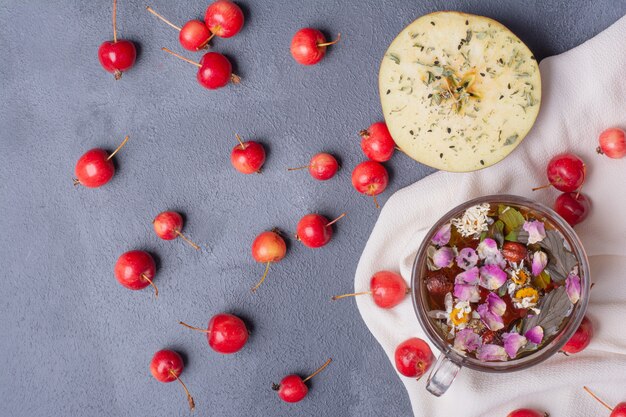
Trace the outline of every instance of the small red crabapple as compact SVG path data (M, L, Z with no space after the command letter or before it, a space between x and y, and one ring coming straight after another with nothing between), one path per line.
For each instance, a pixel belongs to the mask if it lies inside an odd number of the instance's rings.
M290 50L295 61L303 65L313 65L318 63L324 57L328 46L336 44L340 39L340 33L335 41L327 42L325 37L319 30L311 28L304 28L297 31L292 40Z

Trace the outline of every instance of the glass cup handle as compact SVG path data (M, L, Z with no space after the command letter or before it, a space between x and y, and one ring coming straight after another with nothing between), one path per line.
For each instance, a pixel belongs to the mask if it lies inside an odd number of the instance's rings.
M438 358L436 363L428 378L426 389L434 395L438 397L445 393L456 377L461 367L447 358L445 354L441 354Z

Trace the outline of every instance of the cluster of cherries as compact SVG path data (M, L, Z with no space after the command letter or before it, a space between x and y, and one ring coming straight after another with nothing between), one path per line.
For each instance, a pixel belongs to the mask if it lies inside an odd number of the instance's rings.
M148 6L148 11L170 26L179 31L179 42L184 49L191 51L207 49L210 41L214 36L229 38L240 32L245 19L240 8L229 0L218 0L208 6L204 21L190 20L181 27L177 26ZM213 351L223 354L231 354L240 351L248 341L249 333L244 322L237 316L221 312L210 319L207 329L199 328L180 322L185 328L206 333L208 343ZM154 281L156 273L156 262L150 253L139 250L132 250L122 254L115 264L114 273L119 283L127 289L140 290L152 285L157 298L159 293ZM88 188L98 188L109 182L115 174L115 166L112 159L130 139L127 135L122 143L111 153L99 148L91 149L80 157L75 167L74 185L81 185ZM113 0L113 41L104 42L99 49L99 59L104 69L114 74L117 80L134 65L136 58L136 48L132 41L117 39L116 21L117 1ZM198 83L209 89L221 88L230 82L238 82L240 78L232 73L232 67L227 58L216 52L206 53L198 64L167 49L162 49L198 67ZM322 33L309 27L296 32L291 45L291 54L297 62L304 65L314 65L324 57L327 46L334 44L340 39L327 43ZM187 387L180 378L184 365L181 355L172 350L164 349L155 353L150 364L150 371L156 380L166 383L176 381L180 382L187 396L190 409L195 409L195 403ZM326 245L333 235L332 224L344 217L345 213L331 221L318 214L308 214L298 223L296 238L306 246L316 248ZM257 261L267 264L262 280L252 289L256 290L265 278L271 263L280 261L286 254L285 239L276 231L267 231L257 236L252 245L252 254ZM238 144L231 151L231 163L236 170L245 174L259 173L265 161L265 149L260 143L252 141L245 142L237 135ZM182 233L184 221L182 215L174 211L166 211L157 215L153 221L154 232L163 240L172 240L180 237L195 249L200 250L199 246ZM285 377L278 383L271 386L285 402L300 402L308 393L306 382L323 370L332 360L328 359L323 365L305 379L293 374ZM333 177L339 168L337 160L329 153L320 153L313 156L306 167L294 168L289 170L308 168L312 178L324 181Z
M207 7L203 21L196 19L189 20L182 27L173 23L149 6L145 8L162 21L179 32L179 42L183 49L193 52L202 51L208 49L210 41L216 36L222 38L231 38L240 32L244 24L244 15L239 6L229 0L217 0ZM229 59L221 53L211 51L204 54L198 63L163 46L162 50L197 67L197 80L200 85L211 90L221 88L230 83L239 83L241 78L232 72L232 65ZM98 54L101 65L107 71L114 74L116 79L121 79L122 73L134 67L136 59L136 48L132 41L117 38L116 19L117 0L113 0L113 41L106 41L101 44ZM311 28L302 28L293 37L290 50L295 61L303 65L313 65L317 63L324 57L327 47L337 43L340 37L333 41L327 42L325 37L319 30Z
M554 156L548 163L546 172L549 184L532 189L536 190L553 187L562 192L555 201L554 210L572 226L580 223L585 220L589 213L590 207L590 200L580 192L586 178L586 166L583 160L573 153L565 153ZM599 139L599 145L596 150L598 154L603 154L614 159L619 159L626 156L626 147L625 132L618 128L609 128L601 133Z
M373 197L377 208L376 196L384 191L388 184L389 178L386 168L380 163L388 160L393 156L396 146L385 123L381 122L376 122L367 129L360 132L361 140L361 147L364 153L370 160L357 164L352 173L352 185L358 192ZM280 231L274 230L261 232L252 243L252 255L255 261L266 265L265 270L259 282L251 289L254 293L264 281L267 275L271 264L279 262L286 256L287 248L285 240ZM333 234L332 225L347 214L343 213L336 218L331 220L320 214L312 213L302 217L296 227L296 239L306 246L312 248L320 248L329 243ZM244 174L259 173L265 161L265 150L262 144L252 141L243 142L237 134L238 144L231 150L231 163L236 170ZM291 171L308 169L309 174L316 180L327 181L335 175L339 168L338 162L333 155L326 153L317 153L311 157L308 165L287 169ZM292 54L294 49L292 43Z

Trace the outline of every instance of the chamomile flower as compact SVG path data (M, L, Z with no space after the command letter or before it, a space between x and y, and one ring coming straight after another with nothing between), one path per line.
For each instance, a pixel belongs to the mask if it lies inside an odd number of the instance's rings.
M529 283L530 278L530 274L524 266L524 260L522 260L519 265L513 263L511 268L507 271L509 272L511 281L517 286L523 286Z
M468 208L460 218L456 218L452 220L452 224L456 227L463 237L475 236L475 237L479 236L482 232L487 231L489 225L492 220L487 216L490 209L490 206L487 202L482 204Z
M524 287L516 291L512 300L516 308L531 308L535 307L539 299L539 295L537 290L532 287Z

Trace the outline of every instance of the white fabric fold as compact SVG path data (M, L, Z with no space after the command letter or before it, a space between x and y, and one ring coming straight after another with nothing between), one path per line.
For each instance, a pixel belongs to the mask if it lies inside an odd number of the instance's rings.
M426 232L446 212L462 202L483 195L504 193L526 196L551 207L559 192L551 188L532 193L531 187L546 183L545 167L551 157L561 152L574 152L586 161L588 176L582 191L592 200L591 215L576 228L590 259L593 288L587 314L594 323L595 333L592 343L584 352L568 357L558 354L534 368L507 374L488 374L463 368L447 393L438 399L425 390L426 377L419 381L399 376L408 391L414 414L420 417L481 417L506 416L509 411L519 407L531 407L550 412L551 416L584 417L609 413L583 391L582 386L587 384L610 404L626 400L626 159L612 160L595 152L600 131L611 126L626 128L626 16L612 26L585 43L563 54L545 59L540 63L543 94L540 114L530 134L512 154L499 164L474 173L460 174L439 172L395 193L385 205L362 254L355 276L355 291L368 290L370 277L377 271L384 269L399 271L409 284L414 257ZM363 319L390 359L392 367L395 347L406 338L416 336L426 338L418 323L409 296L395 309L384 310L377 307L369 297L357 297L356 302ZM440 353L431 345L436 356Z

